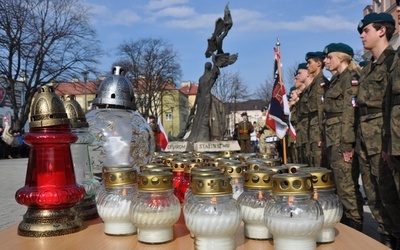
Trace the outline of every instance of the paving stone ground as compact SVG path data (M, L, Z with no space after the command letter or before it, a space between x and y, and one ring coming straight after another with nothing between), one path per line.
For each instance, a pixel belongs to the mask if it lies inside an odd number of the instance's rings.
M0 231L20 222L22 220L23 216L27 209L26 206L18 204L15 199L15 194L18 189L24 186L28 159L26 157L21 159L12 159L0 160ZM379 235L377 232L377 226L372 215L368 207L364 205L364 228L363 232L373 238L379 240Z

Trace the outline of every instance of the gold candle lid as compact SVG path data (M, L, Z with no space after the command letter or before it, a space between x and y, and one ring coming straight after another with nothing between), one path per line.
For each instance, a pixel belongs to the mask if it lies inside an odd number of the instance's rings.
M202 157L203 155L203 153L201 152L196 152L192 153L192 156L195 157Z
M300 172L292 174L287 173L283 174L276 174L272 176L272 192L276 194L304 194L313 193L313 189L312 178L311 174L310 174Z
M170 173L162 171L163 172L145 172L139 173L139 179L138 188L139 190L150 191L156 191L169 190L173 188L172 181L172 173Z
M163 167L167 167L164 164L160 163L150 163L152 164L148 164L140 165L140 171L144 171L146 169L158 168Z
M222 173L220 169L218 167L210 166L198 166L200 167L195 167L191 169L192 174L193 173L198 172L204 172L217 171Z
M238 164L234 165L220 165L220 168L223 173L228 175L234 178L237 178L244 177L244 172L247 170L247 166L243 164Z
M186 165L184 168L184 173L188 173L190 174L192 169L195 168L201 167L203 166L203 162L191 162L187 164Z
M279 174L288 173L288 171L287 167L283 166L264 166L263 164L262 169L266 169L270 170Z
M235 152L229 151L224 151L222 152L221 152L220 156L226 158L228 158L233 157L234 153Z
M164 167L148 168L143 169L141 172L153 172L151 171L158 172L167 172L172 173L172 168L164 166Z
M73 128L85 128L89 127L85 114L81 106L76 100L76 96L74 95L65 95L61 96L61 99L65 108L67 115L70 120L72 129Z
M231 177L227 175L218 175L214 176L210 176L206 177L197 176L193 177L191 186L192 188L192 193L196 195L211 195L228 194L232 194L232 186L230 183Z
M219 160L221 166L222 165L232 165L241 164L241 162L240 161L236 159L231 159L223 158Z
M305 168L302 168L298 169L298 172L307 173L311 174L314 188L318 189L321 188L331 188L335 186L332 171L328 169L319 167L309 167Z
M52 86L41 86L39 93L35 98L31 106L29 128L45 127L61 125L69 125L71 124L66 112L64 105L59 96L56 95Z
M300 168L304 168L308 167L308 164L294 163L288 163L290 164L285 164L282 166L286 166L288 168L288 172L291 173L295 173L300 170L298 169Z
M268 166L276 166L280 165L281 161L279 159L265 158L259 158L259 161L265 165Z
M266 170L258 170L260 171L254 170L250 170L245 172L244 183L244 187L258 188L271 189L272 189L272 176L278 173Z
M105 187L117 187L137 183L137 171L132 168L128 168L122 167L119 168L115 167L103 167L102 174L102 179L103 177Z
M189 162L178 161L174 161L171 165L173 172L184 172L186 166L187 167L189 163Z
M174 161L177 161L177 157L165 157L163 163L167 166L173 167L172 166Z
M265 163L254 161L250 162L247 162L245 163L247 167L247 170L259 170L263 168L265 168L268 166L264 164Z
M246 160L253 158L256 156L256 153L240 153L239 155L238 153L239 159L242 163L245 163Z

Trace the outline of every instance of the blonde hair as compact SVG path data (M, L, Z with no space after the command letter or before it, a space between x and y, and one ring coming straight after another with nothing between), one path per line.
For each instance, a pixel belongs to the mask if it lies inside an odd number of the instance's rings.
M340 59L341 59L348 63L348 66L349 70L354 71L359 75L361 71L361 67L356 63L355 62L352 57L348 54L341 52L330 52L334 55Z

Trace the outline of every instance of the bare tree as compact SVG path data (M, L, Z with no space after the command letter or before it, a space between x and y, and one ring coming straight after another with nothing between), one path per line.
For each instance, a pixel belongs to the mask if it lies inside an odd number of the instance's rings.
M146 38L133 41L125 41L117 48L121 57L118 63L126 69L128 73L127 77L133 78L136 92L136 104L139 112L146 117L153 114L158 116L157 111L162 111L161 104L162 106L163 95L169 94L169 91L162 91L166 89L175 87L175 81L180 79L182 74L180 65L178 62L179 56L170 43L160 38Z
M29 116L31 102L38 88L55 79L69 79L73 76L79 75L82 70L93 71L97 56L101 53L96 36L95 30L90 26L89 21L88 9L77 0L5 0L0 2L0 75L5 78L5 83L0 83L7 91L7 95L11 102L13 111L12 123L14 128L19 129L23 127ZM24 98L18 103L18 96ZM24 92L21 96L19 91Z
M247 91L238 72L233 72L222 70L216 82L211 90L211 92L218 100L224 104L228 104L229 110L236 110L236 104L238 100L244 100L249 98L250 93L247 93ZM226 130L228 125L225 119L224 105L221 105L216 104L212 106L216 109L215 110L217 120L220 122L219 126L220 134L223 135Z
M274 81L272 75L271 77L270 75L269 80L265 80L264 84L260 84L256 89L256 90L253 95L256 98L254 99L258 99L265 100L267 104L269 104L271 99L273 87L274 85Z

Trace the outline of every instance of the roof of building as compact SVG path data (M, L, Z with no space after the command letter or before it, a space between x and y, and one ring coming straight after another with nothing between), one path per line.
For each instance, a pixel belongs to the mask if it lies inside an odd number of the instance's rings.
M253 100L249 100L241 102L231 103L225 103L225 106L226 112L237 111L244 111L257 110L261 110L262 107L266 106L266 104L265 100L257 99Z
M193 82L190 82L182 86L180 90L184 93L188 95L196 95L198 90L198 85Z
M85 93L85 82L81 82L77 81L79 82L62 82L55 84L55 93L59 96L68 94L69 95L81 95ZM95 94L101 82L102 81L90 81L86 82L86 94Z

